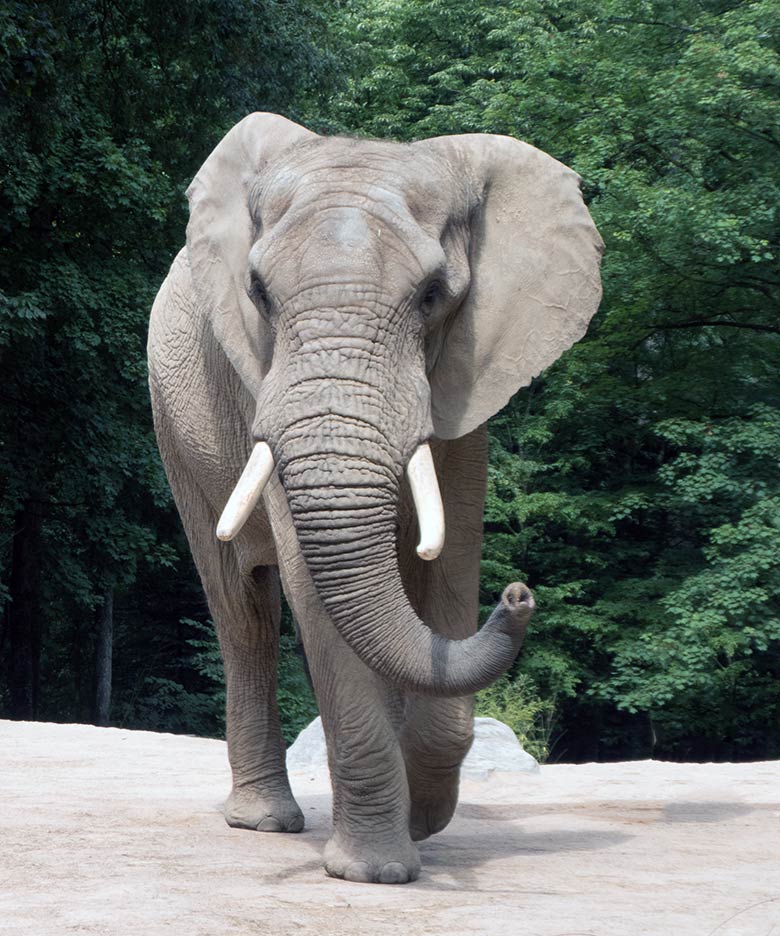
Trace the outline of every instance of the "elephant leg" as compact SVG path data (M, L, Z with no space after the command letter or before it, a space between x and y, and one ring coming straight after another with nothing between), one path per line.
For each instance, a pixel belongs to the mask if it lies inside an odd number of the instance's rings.
M279 628L281 608L279 574L275 565L254 565L258 553L246 548L242 554L233 543L220 543L215 536L217 516L191 470L171 445L160 445L169 480L217 630L226 676L226 730L229 762L232 770L232 790L225 805L225 818L230 826L266 831L299 832L304 827L303 815L291 792L285 766L285 748L279 721L276 693ZM158 409L158 438L165 439Z
M484 426L464 437L436 444L433 452L443 500L447 530L444 548L439 558L432 562L423 562L415 556L417 529L409 491L402 499L399 547L404 583L413 606L434 631L451 638L462 639L474 633L478 612L478 593L487 462L487 433ZM473 697L437 698L408 694L400 737L410 792L410 832L413 840L418 841L442 830L450 821L457 805L461 763L473 741Z
M409 794L403 757L397 734L404 706L399 694L386 686L350 649L339 634L316 593L293 530L286 499L278 480L272 477L266 497L275 533L284 589L299 624L325 731L333 796L333 833L324 851L325 869L330 876L361 882L402 883L417 879L420 869L419 854L409 835Z
M407 711L402 738L402 742L410 794L410 836L416 842L442 830L450 821L457 805L461 763L473 742L473 698L439 699L416 697L408 700Z
M214 598L207 588L207 596L216 621L226 678L226 727L228 754L233 780L232 790L225 805L225 819L231 826L269 832L300 832L304 825L304 817L291 792L285 764L285 746L280 727L276 696L280 606L279 570L271 566L253 568L249 581L235 569L227 570L223 581L234 584L230 594L223 592Z
M334 639L326 654L320 654L312 673L319 700L326 736L333 794L333 834L325 849L325 868L331 876L357 881L387 883L404 883L417 878L420 868L419 856L409 834L410 801L404 761L393 719L393 702L384 686L334 632Z

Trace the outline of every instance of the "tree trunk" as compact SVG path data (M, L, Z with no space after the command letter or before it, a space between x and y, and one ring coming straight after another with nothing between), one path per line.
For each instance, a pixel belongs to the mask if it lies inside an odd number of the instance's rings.
M105 593L103 602L96 611L96 657L95 666L96 678L95 682L96 686L94 724L102 726L109 725L110 715L112 676L113 614L113 589L108 589Z
M11 719L30 720L37 716L39 697L41 634L41 593L42 511L40 501L28 499L14 518L14 529L10 588L9 631L10 656L9 689Z

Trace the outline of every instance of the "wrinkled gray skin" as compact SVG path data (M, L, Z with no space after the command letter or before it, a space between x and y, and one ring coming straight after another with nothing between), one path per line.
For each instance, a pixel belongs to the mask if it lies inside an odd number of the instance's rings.
M178 255L154 305L149 338L150 384L159 446L217 628L227 677L227 739L234 786L225 808L229 825L264 831L301 831L304 819L289 789L275 697L281 581L298 620L325 726L334 795L334 831L324 853L327 873L350 880L400 883L417 878L421 866L414 842L444 828L455 809L460 763L472 742L472 693L493 681L516 658L534 603L525 585L509 585L489 622L476 633L481 532L487 465L485 420L583 333L599 301L600 240L580 199L577 176L546 155L509 138L480 135L444 138L408 145L319 137L279 116L255 113L236 126L209 158L191 186L187 248ZM440 558L426 564L415 555L417 528L404 470L417 445L431 441L445 509L446 543ZM214 527L256 439L269 442L278 469L242 532L229 544L217 541Z

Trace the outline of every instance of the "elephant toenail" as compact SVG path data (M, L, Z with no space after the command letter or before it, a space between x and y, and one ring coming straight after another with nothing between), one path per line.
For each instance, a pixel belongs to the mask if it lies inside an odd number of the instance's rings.
M379 876L380 882L386 884L400 884L409 882L409 874L405 866L399 862L389 862L383 866Z
M363 883L369 883L373 881L373 876L370 865L365 862L353 862L347 866L344 875L344 879L349 881Z
M278 832L282 831L282 826L278 819L272 816L267 816L259 822L257 826L257 830L263 832Z

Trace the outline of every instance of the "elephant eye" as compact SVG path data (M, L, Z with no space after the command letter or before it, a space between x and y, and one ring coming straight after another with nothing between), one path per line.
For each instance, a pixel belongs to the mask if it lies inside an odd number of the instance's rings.
M443 288L441 282L437 280L433 280L428 284L420 302L420 309L423 317L427 317L433 312L438 301L441 296Z
M266 289L262 281L255 275L251 275L250 284L248 292L250 297L256 306L261 309L267 308L269 300Z

